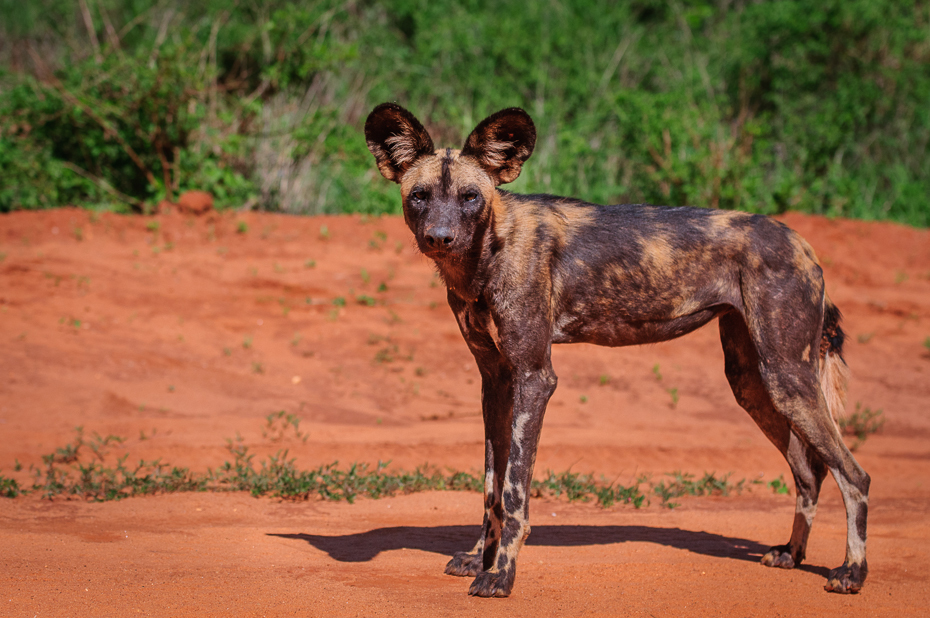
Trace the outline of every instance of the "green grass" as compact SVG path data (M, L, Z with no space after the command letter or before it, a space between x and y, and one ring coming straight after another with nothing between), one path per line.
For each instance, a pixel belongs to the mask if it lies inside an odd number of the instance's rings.
M388 470L390 462L379 462L373 467L365 463L355 463L342 467L336 462L309 469L301 469L286 448L258 459L240 436L225 442L229 458L217 468L200 473L157 460L142 460L130 465L124 438L113 435L103 436L95 432L88 437L82 427L77 427L72 441L42 458L42 465L29 467L33 481L26 487L13 478L0 474L0 497L14 498L26 494L37 494L44 499L77 498L92 501L111 501L135 496L196 491L246 491L255 496L269 496L292 500L320 499L351 502L360 497L374 498L425 491L483 491L484 475L424 465L410 471ZM708 472L700 479L679 471L656 483L641 475L629 487L589 474L547 471L543 477L532 481L531 496L576 502L594 502L604 508L623 505L641 508L651 503L650 496L659 500L659 506L671 509L680 505L674 499L688 496L737 495L755 485L763 485L761 480L731 482L729 473L720 477ZM292 441L307 442L308 434L300 430L300 418L295 414L279 411L266 416L262 437L273 443ZM766 484L776 493L788 493L782 476ZM140 441L149 438L141 433ZM14 471L21 470L18 461Z
M862 407L861 402L857 402L855 410L852 414L838 418L838 424L842 435L855 438L849 450L855 451L865 442L869 435L880 432L886 420L881 409L873 410L869 407Z

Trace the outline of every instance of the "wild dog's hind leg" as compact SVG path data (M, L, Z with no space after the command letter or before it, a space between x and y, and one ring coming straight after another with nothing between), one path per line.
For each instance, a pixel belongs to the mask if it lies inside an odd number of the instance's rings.
M725 355L725 372L738 403L745 409L787 460L795 482L797 497L796 510L790 541L786 544L772 547L762 558L763 565L790 569L797 566L803 561L821 487L827 472L826 468L813 451L806 447L793 431L787 419L776 411L759 373L757 352L742 317L736 313L729 313L720 318L720 333Z
M827 409L826 402L819 385L819 376L805 364L792 364L786 362L764 377L775 407L788 418L794 431L807 448L811 449L830 471L837 483L843 497L847 516L847 545L846 558L842 566L830 571L825 588L829 591L843 593L858 592L867 576L866 547L866 531L870 477L858 464L845 445Z
M840 353L828 334L822 340L822 332L829 330L839 330L838 313L827 300L823 305L803 302L810 290L800 285L794 289L786 285L779 290L779 295L765 294L767 287L755 287L756 295L744 291L743 297L747 300L748 326L759 357L759 373L774 409L786 419L797 438L831 472L843 496L847 518L847 549L844 564L829 573L826 590L842 593L858 592L867 576L866 547L866 528L870 479L846 447L831 416L822 387L819 366L821 345ZM825 325L826 318L834 323ZM828 393L832 399L838 393Z

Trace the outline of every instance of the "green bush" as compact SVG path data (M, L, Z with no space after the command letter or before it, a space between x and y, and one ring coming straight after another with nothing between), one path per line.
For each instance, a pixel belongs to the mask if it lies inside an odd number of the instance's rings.
M903 0L841 0L718 3L707 0L563 0L557 3L415 0L341 2L264 0L234 5L216 0L182 1L100 0L86 3L87 17L69 0L39 0L23 4L4 0L0 10L0 96L0 210L117 202L136 210L190 187L213 191L219 204L298 212L399 212L396 191L378 176L360 130L367 112L380 101L395 100L418 114L441 144L457 145L483 116L512 105L527 108L539 127L537 150L513 190L576 195L600 203L639 202L697 205L775 213L791 210L930 225L930 72L930 4Z

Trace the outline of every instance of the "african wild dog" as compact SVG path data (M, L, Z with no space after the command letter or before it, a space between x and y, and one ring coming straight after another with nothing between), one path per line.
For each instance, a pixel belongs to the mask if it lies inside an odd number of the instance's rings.
M727 377L737 400L788 460L798 490L796 512L790 542L772 548L762 557L762 564L791 569L802 562L822 482L830 470L842 492L847 514L847 550L844 565L830 571L825 590L844 593L859 591L867 574L865 550L869 478L844 445L833 419L844 407L848 371L841 355L843 340L839 312L825 295L821 269L809 244L784 225L764 216L728 211L636 205L603 206L551 195L517 195L496 187L516 179L535 146L536 134L532 119L520 108L505 109L480 122L460 149L435 149L430 135L411 113L387 102L373 109L365 124L366 141L384 178L400 184L404 215L420 250L434 261L448 291L448 300L481 373L486 457L485 512L481 535L472 551L454 554L445 573L475 577L468 593L483 597L509 595L514 583L517 555L529 533L528 494L544 412L558 381L550 363L551 344L581 342L618 346L657 342L679 337L718 317Z

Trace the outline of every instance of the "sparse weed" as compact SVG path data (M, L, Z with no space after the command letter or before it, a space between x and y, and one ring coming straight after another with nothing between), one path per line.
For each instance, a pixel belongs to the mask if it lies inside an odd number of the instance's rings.
M315 267L316 265L316 261L312 259L309 259L304 262L304 267L308 269L316 268Z
M768 482L766 486L770 487L775 494L784 494L786 495L790 493L790 490L782 474L778 478Z
M246 336L243 341L242 346L245 349L251 349L253 342L253 337L251 336Z
M851 415L840 417L838 423L841 433L845 436L855 437L855 442L850 446L850 450L855 451L864 443L869 435L880 432L885 422L885 418L881 409L873 410L868 407L863 408L861 402L857 402L855 411Z
M341 470L337 462L309 470L300 470L285 449L258 462L240 435L225 441L230 458L216 470L200 473L154 460L140 460L137 466L127 466L128 452L116 457L110 453L112 447L124 444L125 439L114 435L86 437L82 427L77 427L72 442L43 457L43 467L30 466L34 479L31 487L23 487L17 480L0 475L0 497L14 498L22 494L38 492L47 499L63 496L97 501L116 500L130 496L193 491L247 491L256 496L268 495L291 500L305 500L317 496L322 499L354 501L358 496L373 498L431 490L483 491L483 476L454 470L443 471L424 465L411 472L387 472L388 462L380 462L372 469L362 462ZM537 497L564 498L570 502L595 500L603 508L625 503L639 509L648 503L647 494L658 496L662 507L675 508L673 499L683 496L734 495L745 490L746 480L730 483L729 474L719 477L707 472L697 481L693 475L679 472L666 475L671 478L654 485L641 475L629 487L597 479L593 475L570 472L556 473L549 470L543 478L531 481L531 494ZM300 430L300 417L282 410L265 416L262 437L276 443L292 438L306 443L309 434ZM786 493L783 477L767 483L776 493ZM148 438L143 430L140 441Z
M243 235L247 233L249 229L248 224L244 221L238 221L236 228L236 233Z
M392 362L396 359L399 349L396 344L392 344L379 350L378 350L373 360L378 363L388 363Z
M258 374L264 374L264 368L262 364L263 363L253 361L252 364L252 369L253 373Z
M599 385L602 386L606 386L610 381L610 376L606 374L602 374L599 378Z
M655 376L658 381L662 381L662 375L660 371L660 367L659 363L657 363L652 367L652 372Z
M23 493L18 483L15 479L5 477L4 475L0 474L0 497L14 498Z
M319 231L319 235L322 240L328 240L330 237L330 232L328 226L324 225L322 225Z
M701 479L695 481L693 475L679 471L665 475L672 478L668 481L662 481L653 486L653 492L661 499L661 505L670 509L680 505L670 500L686 495L699 496L720 495L727 496L732 493L741 494L746 483L745 478L734 484L729 481L730 474L726 474L721 478L717 478L714 473L705 473Z
M595 481L593 475L574 473L568 471L558 474L549 470L543 480L532 480L531 489L532 495L536 497L560 497L564 495L570 502L577 501L588 502L593 496L601 507L606 508L618 503L623 504L631 504L637 509L641 507L645 501L645 496L639 489L639 485L644 482L644 478L637 479L636 483L628 487Z
M295 414L283 410L266 415L266 422L262 432L262 437L269 439L273 442L280 442L287 436L289 428L293 430L294 437L302 442L306 443L309 436L306 432L301 432L299 428L301 419Z

